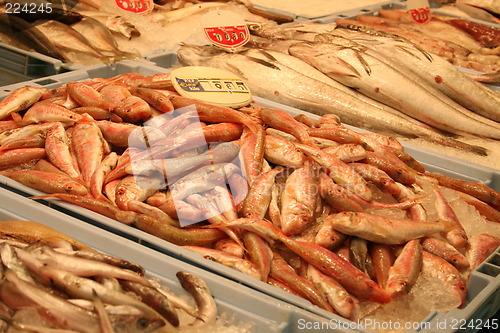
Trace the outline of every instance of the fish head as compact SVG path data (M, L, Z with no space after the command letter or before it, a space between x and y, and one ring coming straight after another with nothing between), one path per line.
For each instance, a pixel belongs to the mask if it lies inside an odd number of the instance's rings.
M215 56L225 53L224 51L214 46L201 46L188 44L184 44L178 49L177 54L180 63L184 65L203 65L209 59Z
M299 42L290 46L288 50L291 55L300 59L324 73L332 78L339 75L342 76L348 76L359 77L360 75L356 69L346 61L336 54L336 52L344 50L351 50L354 52L356 51L347 46L321 43Z
M353 47L357 46L357 43L356 43L349 39L337 33L339 31L335 30L333 31L335 32L322 34L317 34L314 39L315 42L326 43L328 43L340 46Z
M315 43L305 42L299 42L291 45L288 49L289 54L300 59L321 71L321 63L317 61L320 60L321 55L315 47Z
M167 325L168 326L165 320L159 317L147 317L142 315L140 316L120 316L120 320L116 321L113 326L116 333L147 333L154 332L159 329Z

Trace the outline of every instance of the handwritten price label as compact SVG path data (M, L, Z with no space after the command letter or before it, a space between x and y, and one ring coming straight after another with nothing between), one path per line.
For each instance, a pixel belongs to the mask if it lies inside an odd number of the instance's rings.
M127 11L132 12L138 14L144 14L148 13L152 10L154 5L153 0L115 0L116 5L121 9Z
M410 13L414 21L415 21L419 23L426 23L430 21L431 17L431 12L429 7L424 7L426 8L422 8L412 9L411 8Z
M250 35L247 25L237 25L239 26L213 27L204 28L205 33L207 38L215 45L226 48L236 48L242 46L248 42Z

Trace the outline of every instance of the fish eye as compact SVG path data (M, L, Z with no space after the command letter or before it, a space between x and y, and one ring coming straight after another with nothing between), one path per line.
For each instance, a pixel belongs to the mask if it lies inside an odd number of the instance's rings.
M145 318L140 318L137 322L137 324L138 328L143 329L145 329L149 327L149 321Z

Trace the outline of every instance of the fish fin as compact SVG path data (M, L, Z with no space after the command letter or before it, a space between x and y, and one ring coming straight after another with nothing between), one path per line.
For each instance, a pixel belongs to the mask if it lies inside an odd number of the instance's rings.
M439 219L435 222L441 224L445 227L445 231L443 232L447 233L456 229L456 226L454 222L450 220L444 219Z
M408 47L401 45L397 45L396 48L403 52L404 52L418 59L421 59L415 55L415 51L417 50L425 56L425 58L431 62L433 61L432 55L427 52L426 51L419 48L416 49L415 47Z
M489 155L489 151L485 148L480 146L472 145L471 145L469 149L471 150L469 151L476 155L481 156L487 156Z
M95 122L95 120L90 114L86 113L84 113L83 115L82 113L82 118L78 121L76 122L78 123L91 122Z
M246 57L249 59L249 60L257 63L270 68L273 69L277 70L281 70L279 67L267 61L257 58L249 56Z
M271 54L264 50L261 51L261 52L265 57L271 61L275 61L278 62L278 60L273 56Z
M348 76L352 77L361 78L361 76L359 72L351 65L345 61L340 58L336 57L335 56L336 62L337 63L330 62L328 68L329 69L323 68L315 61L318 65L316 68L320 69L323 72L328 75L329 74L343 76Z
M426 137L422 137L426 140L446 147L450 147L456 149L469 152L479 156L489 156L489 150L483 147L475 145L465 143L455 139L446 137L434 137L428 136Z
M257 51L260 53L269 60L272 61L276 61L277 63L277 59L266 51L267 50L259 49L255 49L249 48L238 53L248 56L246 57L252 57L252 56L247 54L251 51Z
M139 54L131 52L120 51L119 53L112 57L113 58L113 62L118 62L125 59L130 59L135 60L144 58Z
M99 57L99 61L100 61L104 64L110 64L114 62L114 57L112 56L101 56L103 57Z
M433 61L433 59L432 54L426 51L417 45L416 45L412 43L416 49L420 52L431 62Z
M355 49L355 54L357 59L359 60L365 71L370 77L372 72L372 71L367 61L363 58L362 53L362 51L356 50Z
M233 65L229 64L226 65L230 68L231 72L232 71L238 74L238 75L246 80L248 80L248 79L240 69Z
M9 115L11 116L13 121L19 126L26 126L25 121L24 123L23 118L18 112L14 112Z

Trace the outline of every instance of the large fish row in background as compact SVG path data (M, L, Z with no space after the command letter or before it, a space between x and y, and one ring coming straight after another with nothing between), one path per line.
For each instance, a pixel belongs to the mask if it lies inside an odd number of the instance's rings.
M25 50L32 50L61 60L66 63L78 63L84 65L113 62L128 58L134 59L142 57L154 51L179 47L179 43L189 36L186 32L204 34L199 24L199 18L208 11L215 8L236 11L252 21L258 16L260 21L267 21L267 18L280 22L284 22L292 19L257 10L250 3L243 1L211 1L198 3L197 1L157 1L152 11L144 15L127 12L117 7L114 2L94 0L76 2L73 6L57 8L55 3L51 13L25 13L7 14L7 7L0 5L0 41Z
M432 19L426 24L419 24L413 21L410 14L403 10L393 9L386 10L382 9L378 11L379 16L361 15L356 16L356 21L350 20L337 20L337 24L346 23L354 23L358 25L366 25L377 29L396 34L410 40L425 50L443 57L454 65L487 73L494 73L500 71L500 29L468 20L434 14Z
M365 29L358 31L342 28L333 29L333 25L302 24L297 27L264 27L254 32L260 36L253 38L250 44L253 48L230 54L213 47L185 45L178 50L178 58L183 65L203 65L224 68L236 73L246 80L253 92L259 96L318 114L335 113L346 123L356 126L381 131L397 133L404 136L419 136L429 141L473 151L478 154L484 153L480 148L468 146L443 135L442 131L459 135L472 135L500 140L499 110L500 102L498 94L471 79L440 58L422 50L404 39L381 33L377 36Z
M50 13L46 11L33 13L22 12L14 14L5 6L0 7L0 39L6 43L27 50L34 50L40 53L59 59L66 63L80 63L85 65L102 62L106 63L121 60L125 58L139 58L138 54L125 52L119 49L116 39L117 35L110 27L127 25L126 21L118 24L117 20L103 23L91 17L80 14L77 10L82 9L99 9L98 4L91 2L83 1L70 11L63 8L54 7ZM133 25L129 25L133 30Z
M496 0L437 0L435 1L441 4L440 11L444 11L454 13L459 15L457 16L469 16L472 18L480 20L491 23L500 24L500 3Z

